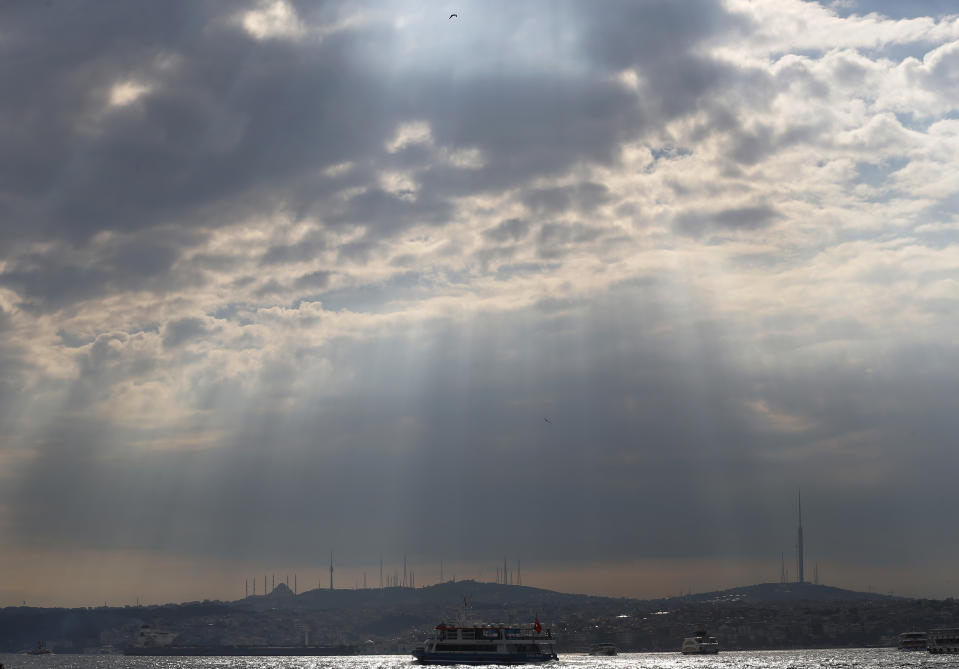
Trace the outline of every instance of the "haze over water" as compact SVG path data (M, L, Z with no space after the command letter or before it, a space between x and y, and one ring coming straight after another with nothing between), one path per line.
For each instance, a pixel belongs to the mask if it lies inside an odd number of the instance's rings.
M683 656L679 653L632 653L611 657L593 657L577 654L560 655L559 661L545 666L557 669L840 669L844 668L869 669L895 669L913 667L955 667L955 658L921 652L901 652L895 649L874 648L870 649L825 649L782 651L741 651L721 652L715 656ZM417 666L405 655L322 658L311 657L255 658L240 657L200 658L167 657L157 658L113 656L59 655L40 657L6 654L0 657L6 669L403 669Z

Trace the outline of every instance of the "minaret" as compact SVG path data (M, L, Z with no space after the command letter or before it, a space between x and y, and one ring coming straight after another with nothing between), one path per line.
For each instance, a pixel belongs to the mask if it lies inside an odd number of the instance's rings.
M333 578L334 567L333 564L333 553L331 550L330 561L330 565L329 569L330 573L330 583L329 587L330 591L334 591Z
M799 519L797 538L797 561L798 583L804 583L804 565L803 563L804 557L803 534L801 508L801 492L800 490L798 500L798 521Z

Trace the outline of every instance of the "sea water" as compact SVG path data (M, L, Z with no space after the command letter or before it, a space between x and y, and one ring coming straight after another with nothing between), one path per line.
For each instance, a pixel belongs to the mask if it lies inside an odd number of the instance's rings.
M579 654L561 654L558 661L544 666L556 669L842 669L888 669L908 667L959 667L959 656L933 655L923 652L905 652L890 648L864 649L822 649L779 651L729 651L710 656L684 656L679 653L626 653L613 657L595 657ZM6 669L405 669L414 665L409 655L371 655L340 657L141 657L113 655L79 655L57 654L41 656L0 654L0 661Z

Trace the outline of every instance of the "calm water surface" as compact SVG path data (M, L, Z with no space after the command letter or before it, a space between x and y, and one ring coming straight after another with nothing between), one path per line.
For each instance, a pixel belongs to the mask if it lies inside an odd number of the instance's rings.
M904 667L959 667L959 656L930 655L924 652L903 652L893 649L843 649L837 650L762 651L737 651L723 652L716 656L683 656L678 653L655 653L623 654L616 657L592 657L584 655L560 655L560 661L546 666L555 669L784 669L890 669ZM141 657L78 655L59 655L37 656L0 654L4 669L405 669L413 666L410 656L300 657L257 658L253 657Z

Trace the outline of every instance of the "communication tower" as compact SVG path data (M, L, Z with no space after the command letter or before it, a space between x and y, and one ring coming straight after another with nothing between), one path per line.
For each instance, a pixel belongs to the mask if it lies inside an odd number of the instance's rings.
M803 534L801 504L801 490L798 497L798 521L797 544L797 576L799 584L804 582L804 557Z

